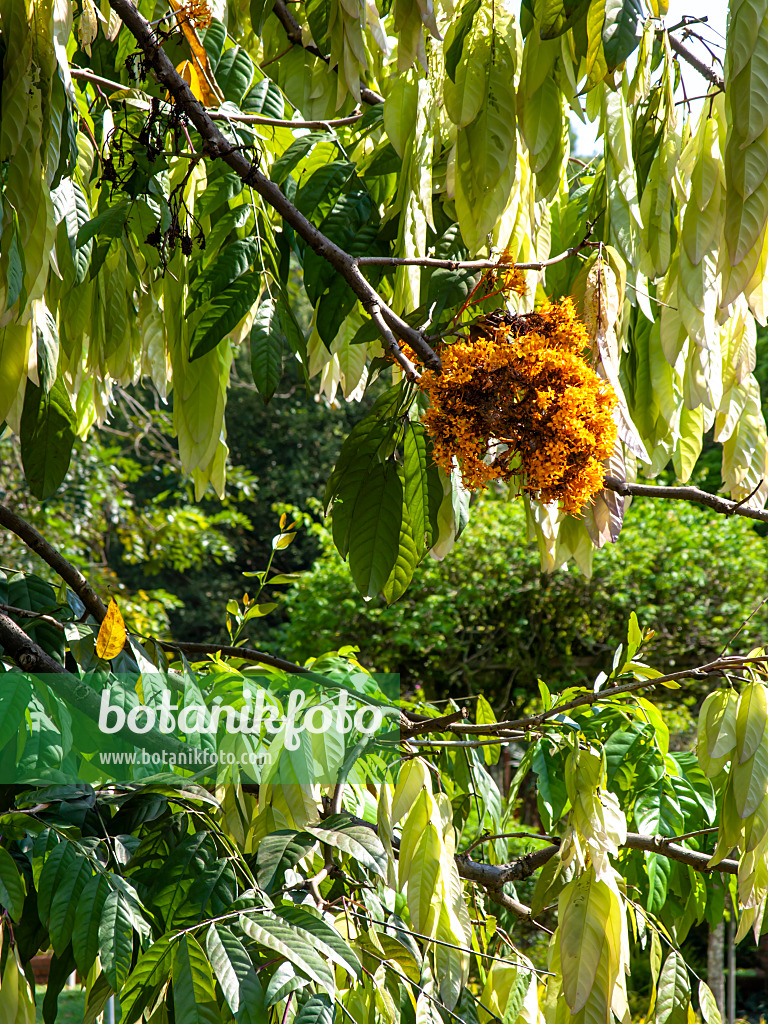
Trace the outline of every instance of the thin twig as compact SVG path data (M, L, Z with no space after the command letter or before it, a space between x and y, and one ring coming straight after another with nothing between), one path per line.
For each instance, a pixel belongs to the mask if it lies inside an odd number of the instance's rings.
M706 506L721 514L744 516L762 522L768 522L768 510L743 507L742 501L750 498L735 501L711 494L693 486L678 486L650 485L627 482L611 476L606 476L604 482L606 488L624 496L635 496L688 501Z
M363 113L359 110L345 117L323 121L314 120L310 121L298 120L276 119L253 114L221 113L212 108L205 108L211 120L279 127L322 130L323 129L331 130L337 127L343 127L355 123L363 117ZM149 100L154 98L136 86L127 85L96 75L85 69L73 67L70 69L72 77L81 79L111 91L128 91L139 92ZM170 104L164 104L169 111L173 108Z
M330 65L330 58L324 54L316 47L304 41L301 27L287 7L284 0L275 0L273 11L280 21L285 31L289 41L301 47L325 63ZM360 98L366 103L373 105L384 102L384 98L378 93L360 83Z
M65 627L63 623L49 615L6 604L0 604L0 610L15 616L35 619L43 621L60 631L64 631Z
M723 78L713 69L709 67L692 53L687 47L670 32L667 33L672 50L680 57L701 74L704 78L715 86L721 91L724 91L725 85Z

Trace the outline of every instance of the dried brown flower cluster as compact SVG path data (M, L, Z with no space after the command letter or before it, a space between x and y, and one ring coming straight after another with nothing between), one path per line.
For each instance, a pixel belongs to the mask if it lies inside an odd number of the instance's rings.
M617 434L612 415L617 402L614 392L586 363L582 356L589 338L569 299L527 315L487 317L472 329L469 342L457 342L442 350L442 375L426 370L418 385L430 395L431 405L423 421L434 442L434 460L449 472L456 457L459 462L466 487L483 488L490 480L520 478L522 488L546 504L558 500L566 513L577 514L602 485L604 476L602 462L612 454Z

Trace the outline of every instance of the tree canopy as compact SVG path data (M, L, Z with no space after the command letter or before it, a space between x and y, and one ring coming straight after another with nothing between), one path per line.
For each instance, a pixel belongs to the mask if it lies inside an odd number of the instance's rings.
M396 603L426 555L445 560L470 517L472 488L516 498L546 571L572 560L588 573L594 548L619 540L628 499L694 502L717 514L766 521L768 440L755 368L756 321L764 325L768 224L768 14L761 0L732 1L722 69L692 52L694 25L667 26L665 0L465 0L363 0L141 1L0 0L0 420L18 437L22 469L39 511L0 506L0 524L46 565L47 580L26 556L0 573L0 1016L15 1023L34 1019L30 961L38 950L54 950L42 1015L52 1024L64 982L76 968L86 986L86 1024L117 994L124 1024L339 1024L565 1024L630 1022L629 961L640 954L649 967L654 1024L720 1023L719 994L693 972L683 944L692 928L733 917L738 941L768 931L768 658L762 645L737 653L733 636L708 660L668 671L652 666L651 637L631 612L610 666L592 679L540 678L535 699L497 714L484 694L429 703L365 669L349 645L295 662L248 646L249 626L275 608L270 594L297 581L273 560L296 540L296 523L282 514L267 565L248 570L248 592L227 604L228 643L157 637L158 620L128 615L45 537L48 503L66 477L74 448L141 382L170 408L180 463L196 498L226 491L228 396L235 354L247 350L252 382L267 405L282 381L369 404L342 443L324 495L334 543L363 599ZM160 557L206 561L205 545L225 543L189 497ZM702 690L695 750L671 743L664 701L683 699ZM603 151L586 161L570 154L569 116L595 124ZM720 446L720 494L690 484L705 445ZM696 111L676 90L693 67L710 86ZM535 808L521 821L520 792L532 784ZM99 538L86 509L70 525Z

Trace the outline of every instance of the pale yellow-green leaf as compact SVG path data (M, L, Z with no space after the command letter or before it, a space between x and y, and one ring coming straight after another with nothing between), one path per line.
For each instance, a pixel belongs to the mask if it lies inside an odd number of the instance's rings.
M687 482L702 450L704 426L704 407L700 404L696 409L690 410L684 406L681 411L678 442L673 456L673 460L676 476L681 483Z
M409 849L405 857L401 848L400 862L405 868L405 881L409 912L415 929L425 934L433 934L436 926L436 909L433 905L442 870L441 859L442 848L440 838L434 825L430 820L422 829L415 847Z
M704 717L707 752L711 758L719 758L732 752L736 744L736 721L738 705L738 697L731 687L719 689L705 699L706 709L702 704L702 713Z
M588 46L586 60L587 83L585 87L588 91L601 82L607 73L608 68L604 52L602 35L606 11L606 0L591 0L587 14L586 25Z
M429 771L423 759L419 758L412 758L400 765L398 778L392 802L392 809L391 824L395 825L411 809L423 790L431 793L432 789Z
M752 755L746 760L734 764L732 768L733 790L736 809L742 819L747 818L755 812L765 798L768 784L768 731L764 731L761 741Z
M739 699L736 722L736 761L742 764L755 753L762 741L766 730L766 723L768 715L768 704L767 693L765 685L757 680L746 684L742 691Z
M462 56L456 68L455 83L446 74L443 89L445 108L451 120L458 126L465 126L472 122L478 114L484 101L488 87L488 77L492 59L492 37L481 21L475 31L470 31L464 41Z
M401 75L395 80L385 101L384 108L384 126L388 137L399 156L403 157L407 143L415 128L417 112L418 85L414 77L409 73Z
M605 940L605 929L611 910L611 893L607 883L595 880L594 869L589 867L584 873L566 886L559 898L560 946L564 996L572 1012L576 1013L586 1005L594 984Z

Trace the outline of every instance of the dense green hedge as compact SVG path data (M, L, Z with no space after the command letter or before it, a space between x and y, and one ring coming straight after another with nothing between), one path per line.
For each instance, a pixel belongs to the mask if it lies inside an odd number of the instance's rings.
M470 525L442 564L428 558L403 599L392 607L365 602L355 593L346 568L326 538L323 554L286 599L289 622L273 629L270 644L295 660L348 643L362 644L361 661L380 670L397 672L411 689L421 683L432 697L483 692L499 708L525 701L541 677L555 686L592 679L596 672L609 666L613 650L625 634L628 616L634 608L642 625L657 630L647 655L661 669L695 664L717 653L768 592L767 544L745 519L729 519L684 503L635 501L629 510L619 546L610 545L597 554L591 581L566 568L548 577L540 574L537 548L526 543L522 505L486 499L473 508ZM768 604L757 611L736 642L743 650L768 637Z

